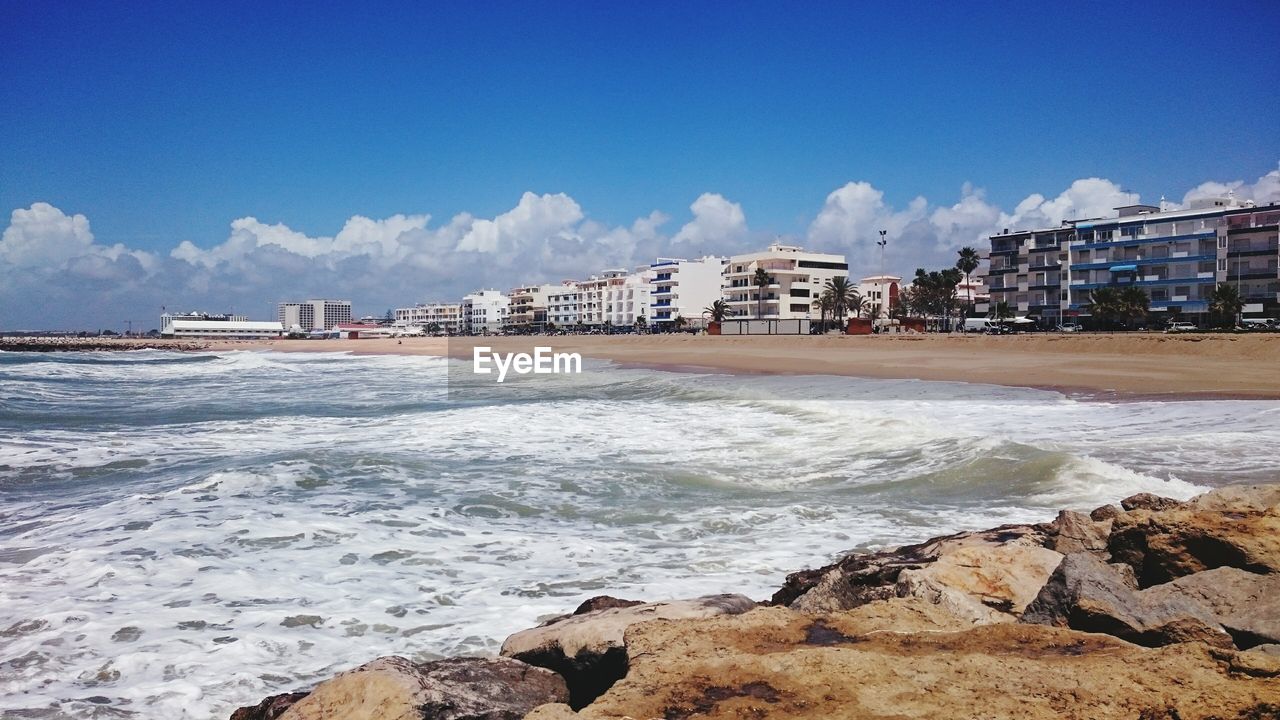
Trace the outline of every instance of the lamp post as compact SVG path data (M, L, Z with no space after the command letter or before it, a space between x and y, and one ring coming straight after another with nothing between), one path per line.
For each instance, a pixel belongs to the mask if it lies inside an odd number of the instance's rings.
M887 230L879 230L880 239L876 242L880 249L880 282L879 280L881 300L887 300L887 285L885 277L885 248L887 244Z

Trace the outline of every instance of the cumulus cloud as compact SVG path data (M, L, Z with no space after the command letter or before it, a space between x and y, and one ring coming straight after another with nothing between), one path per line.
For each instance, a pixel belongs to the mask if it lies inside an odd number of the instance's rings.
M457 299L473 289L584 278L608 268L630 268L650 263L656 256L689 256L707 252L727 254L758 249L772 236L749 228L742 206L717 193L704 193L689 206L691 216L673 233L663 231L672 218L657 210L628 224L612 225L592 219L569 195L526 192L511 209L487 219L461 213L440 224L426 214L399 214L380 219L354 215L333 236L310 236L284 225L247 217L232 220L226 239L205 248L185 240L160 253L96 242L86 216L67 213L43 201L13 212L0 240L0 327L119 327L122 318L133 318L140 328L165 305L172 309L236 310L254 317L272 317L276 301L321 296L353 299L359 314L421 301ZM1055 195L1030 194L1008 211L991 202L980 188L965 184L954 202L932 203L918 196L898 208L886 201L884 192L867 181L850 182L830 192L798 242L812 249L846 254L854 276L880 270L879 230L887 230L886 270L901 273L953 264L958 248L968 245L985 250L987 237L1001 230L1057 226L1065 219L1108 216L1114 207L1139 200L1108 179L1084 177ZM1186 194L1184 201L1228 191L1260 203L1280 200L1280 171L1272 171L1254 182L1204 183Z
M673 244L687 246L700 251L706 251L710 248L723 247L741 240L747 235L748 230L745 215L740 205L730 201L718 193L703 193L689 206L694 216L692 220L683 226L672 239Z

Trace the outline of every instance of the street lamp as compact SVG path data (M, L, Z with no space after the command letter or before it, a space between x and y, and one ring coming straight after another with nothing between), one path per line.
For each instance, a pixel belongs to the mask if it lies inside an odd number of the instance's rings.
M880 272L882 283L885 272L884 265L884 259L885 247L887 244L887 230L879 230L880 240L876 243L880 248L881 261L880 266L881 274Z

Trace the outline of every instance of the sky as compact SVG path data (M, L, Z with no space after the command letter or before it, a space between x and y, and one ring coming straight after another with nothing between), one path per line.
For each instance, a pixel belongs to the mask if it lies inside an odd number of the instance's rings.
M888 271L949 265L964 244L983 249L990 232L1106 213L1116 205L1226 192L1263 201L1280 200L1280 5L1268 3L754 3L310 3L77 3L0 1L0 329L155 327L161 307L272 317L280 299L351 298L359 315L424 301L453 300L477 288L586 277L603 269L649 263L657 256L750 251L780 237L812 249L846 253L853 274L879 272L878 229L889 230Z

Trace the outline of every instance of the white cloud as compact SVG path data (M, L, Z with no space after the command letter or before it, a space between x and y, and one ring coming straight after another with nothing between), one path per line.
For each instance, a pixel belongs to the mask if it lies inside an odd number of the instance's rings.
M1187 192L1182 200L1184 207L1194 200L1209 197L1224 197L1230 194L1241 200L1254 200L1258 205L1280 202L1280 170L1274 170L1259 178L1256 182L1250 183L1240 180L1229 182L1208 181Z
M739 204L730 201L718 193L703 193L691 204L690 209L694 215L693 219L682 227L672 239L672 243L676 245L684 244L698 251L705 251L706 248L723 246L745 238L748 230L744 212Z

